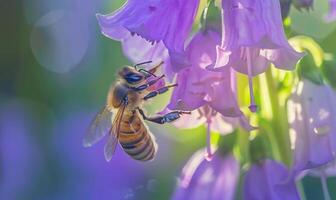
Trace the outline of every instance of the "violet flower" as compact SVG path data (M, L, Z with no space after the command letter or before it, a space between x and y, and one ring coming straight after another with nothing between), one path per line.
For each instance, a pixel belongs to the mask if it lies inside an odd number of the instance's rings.
M214 72L206 70L205 67L215 61L216 57L215 47L220 41L220 37L218 33L214 31L209 30L204 32L198 32L192 39L186 50L186 54L191 62L191 66L182 70L177 77L178 86L174 90L170 102L167 107L169 110L198 110L199 116L200 117L197 123L194 123L195 117L196 116L183 116L183 119L176 123L177 124L188 128L189 124L198 125L203 122L206 122L207 126L207 157L211 160L210 137L211 129L217 126L217 130L224 134L228 131L218 127L222 125L216 123L212 123L216 120L223 120L221 124L225 123L224 121L236 124L238 122L247 130L251 131L255 127L250 126L246 118L239 108L236 100L235 87L235 81L236 81L231 69L221 72ZM188 117L190 117L191 121L186 123Z
M231 67L240 72L248 75L249 81L251 100L250 110L255 113L256 107L254 100L252 81L252 77L266 71L271 62L276 68L287 70L293 70L297 62L304 54L295 51L289 44L287 40L282 26L281 11L279 1L269 0L257 0L253 1L233 0L222 1L222 42L220 46L217 46L217 58L215 64L208 67L212 70L224 70L229 67Z
M148 1L128 0L121 8L109 15L104 15L96 14L103 33L106 36L116 40L127 40L132 35L138 35L148 41L147 48L149 43L154 44L153 48L161 48L162 43L169 51L170 56L178 63L183 63L187 61L183 60L184 48L184 44L191 30L192 26L199 4L199 0L186 1L184 0L152 0ZM142 47L136 50L142 51Z
M228 69L224 72L214 72L208 71L204 68L214 61L216 56L215 49L214 47L219 43L220 37L218 33L213 31L208 31L206 32L198 32L194 37L186 49L186 54L191 62L191 66L182 70L177 77L178 86L174 90L168 108L172 110L178 109L185 110L194 110L206 104L224 116L229 117L240 117L242 114L237 103L232 84L230 69Z
M300 198L295 184L294 179L288 181L287 178L289 176L289 172L287 168L282 164L273 160L267 159L258 163L254 163L248 171L246 175L243 188L245 200L260 200L264 199L271 200L299 200Z
M299 83L291 97L288 103L288 118L289 118L292 147L294 151L294 164L293 169L295 173L302 170L314 168L324 165L333 160L335 160L336 140L336 95L328 85L318 85L308 80L305 79Z
M239 162L235 159L233 155L229 154L224 156L216 153L211 162L206 161L203 156L202 149L193 155L184 167L182 171L181 177L178 183L178 185L172 198L174 200L189 200L200 199L223 200L233 200L235 196L235 192L239 178Z

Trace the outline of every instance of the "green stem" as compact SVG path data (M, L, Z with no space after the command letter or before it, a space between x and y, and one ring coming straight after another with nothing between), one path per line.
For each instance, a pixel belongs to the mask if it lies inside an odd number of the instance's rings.
M290 141L289 137L288 122L283 119L287 119L285 106L281 106L279 100L278 89L277 91L276 83L272 75L271 69L270 69L266 71L266 78L271 105L273 116L272 120L273 132L275 138L278 145L279 150L281 158L281 159L286 165L290 165L291 161L291 154Z
M323 193L324 197L325 200L331 200L331 198L328 188L326 176L324 172L325 171L321 171L321 175L320 176L322 188Z
M301 200L306 200L307 199L305 193L304 188L302 182L303 181L300 181L296 183L299 193L300 197Z

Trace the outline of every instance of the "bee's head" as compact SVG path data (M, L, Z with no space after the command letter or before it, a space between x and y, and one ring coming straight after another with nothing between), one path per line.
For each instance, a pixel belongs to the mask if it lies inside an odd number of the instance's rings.
M145 75L142 73L138 71L134 68L129 66L126 66L122 68L120 72L119 70L119 75L129 84L135 85L139 83L145 79Z

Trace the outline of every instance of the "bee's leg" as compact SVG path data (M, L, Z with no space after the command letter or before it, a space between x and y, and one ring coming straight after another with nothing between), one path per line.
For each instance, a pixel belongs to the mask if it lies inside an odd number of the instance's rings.
M131 89L135 91L140 91L144 90L153 85L158 81L163 78L164 78L165 75L162 75L156 79L152 80L145 84L141 85L137 87L132 87Z
M161 94L167 92L169 88L174 87L175 87L179 84L172 84L174 85L169 85L158 89L158 90L153 91L149 93L145 96L144 97L144 98L142 99L147 100L156 96L159 94Z
M142 116L144 120L150 121L158 124L162 124L172 122L178 119L183 114L189 114L192 112L188 111L173 111L166 114L162 116L151 117L147 117L144 113L140 108L138 108L139 112Z

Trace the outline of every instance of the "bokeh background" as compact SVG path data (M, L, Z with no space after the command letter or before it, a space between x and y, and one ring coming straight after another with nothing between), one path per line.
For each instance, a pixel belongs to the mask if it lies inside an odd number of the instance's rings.
M148 124L157 139L159 149L156 161L148 163L134 161L118 148L114 158L108 164L103 158L103 141L88 150L82 147L81 142L86 129L96 112L104 105L108 89L115 79L116 71L122 66L130 63L123 55L119 43L106 38L101 34L95 17L95 13L108 13L122 5L123 0L37 0L13 1L7 0L0 3L2 17L1 36L0 97L0 199L146 199L170 199L181 169L191 154L205 145L205 127L189 130L178 130L171 125L159 126ZM310 13L291 10L292 28L296 32L308 35L316 39L327 52L335 53L336 33L336 23L328 24L322 20L327 10L327 2L316 1L314 8ZM303 182L307 199L322 199L322 193L319 179L312 177L306 177ZM150 113L158 112L168 102L169 94L159 97L145 108ZM335 198L336 179L328 178L331 195Z

